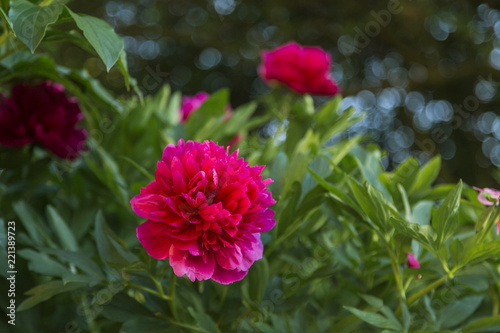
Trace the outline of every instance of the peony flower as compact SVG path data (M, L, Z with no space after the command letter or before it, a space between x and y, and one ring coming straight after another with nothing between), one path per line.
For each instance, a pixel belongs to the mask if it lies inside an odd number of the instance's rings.
M416 257L410 252L409 251L407 258L408 267L411 268L420 268L420 265Z
M199 108L209 96L209 94L205 92L201 91L203 92L199 92L195 95L191 96L183 96L181 102L180 110L181 114L181 122L185 122L188 118L190 114Z
M322 49L318 47L303 47L295 42L290 42L270 51L262 51L262 57L263 61L259 67L259 73L262 79L268 84L275 80L283 83L293 90L299 93L307 93L317 95L325 95L329 96L334 95L339 92L338 86L330 74L332 60L330 55Z
M494 189L488 188L481 189L476 187L472 187L476 190L479 191L478 198L479 202L487 206L496 205L498 206L500 202L500 191ZM499 216L499 220L497 224L497 235L499 234L500 230L500 214Z
M65 95L63 86L59 84L48 81L38 85L32 86L23 83L13 86L10 97L0 96L0 144L9 147L17 147L33 143L37 143L62 158L72 159L78 157L78 151L82 150L86 137L86 133L83 129L79 129L76 125L83 116L75 98L70 98Z
M238 156L238 150L229 155L228 150L208 140L202 143L191 141L184 142L181 138L177 145L170 144L166 146L162 158L158 163L154 181L141 190L131 201L132 209L138 215L148 220L137 227L137 237L150 256L159 259L168 259L176 276L186 275L191 281L211 279L223 284L228 284L242 279L247 273L254 261L262 258L263 248L259 233L272 229L275 224L273 217L274 213L269 207L275 203L271 194L266 187L272 180L262 180L261 172L265 166L248 167L248 163Z

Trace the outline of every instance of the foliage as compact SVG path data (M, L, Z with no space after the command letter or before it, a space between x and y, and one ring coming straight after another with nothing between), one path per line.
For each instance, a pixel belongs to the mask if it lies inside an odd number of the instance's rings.
M223 89L216 92L182 124L179 113L181 94L164 85L155 95L114 98L84 71L57 66L48 46L43 53L30 53L55 40L69 41L100 57L108 68L118 66L133 88L134 80L128 76L121 39L101 20L76 14L64 5L45 0L40 6L21 0L1 9L4 26L0 60L1 82L4 87L21 80L51 80L60 82L80 101L89 135L88 150L79 161L61 161L38 147L0 150L0 212L0 275L7 278L7 221L16 221L16 313L16 327L0 322L1 331L18 332L60 331L75 332L219 332L410 332L443 331L482 332L500 330L498 271L500 247L494 227L499 212L496 206L486 208L477 200L477 192L465 183L437 185L435 181L441 166L440 156L421 166L416 158L408 158L392 171L384 170L380 159L386 154L377 145L363 143L365 138L344 133L364 117L352 108L342 109L340 96L324 101L279 90L236 108L230 120L224 119L230 91ZM181 138L199 141L209 139L226 145L236 134L243 135L238 147L250 164L266 165L263 176L275 180L269 187L274 196L277 227L263 235L264 258L256 262L242 281L226 286L210 281L191 282L186 278L176 278L167 261L158 261L147 254L136 238L135 229L142 221L130 208L129 199L153 179L152 173L165 145ZM419 258L421 269L409 269L406 263L408 251ZM6 309L8 298L0 298L1 309ZM2 278L1 290L7 290L6 280Z

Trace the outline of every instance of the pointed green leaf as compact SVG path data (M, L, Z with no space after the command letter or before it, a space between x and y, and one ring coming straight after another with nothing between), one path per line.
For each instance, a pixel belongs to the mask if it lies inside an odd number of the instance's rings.
M107 264L112 263L116 263L122 265L128 265L133 262L135 258L132 254L128 253L112 238L117 238L112 231L106 224L103 215L100 210L97 214L95 221L95 235L98 251L103 263Z
M477 310L483 300L484 296L480 295L476 296L470 296L464 297L449 304L442 310L438 319L438 324L443 328L452 328L459 324L465 320Z
M426 189L430 187L437 177L439 173L441 166L441 159L439 155L432 159L424 166L419 171L415 181L412 186L409 192L410 194L417 191Z
M397 218L391 217L388 222L395 228L397 232L416 240L417 241L429 250L432 251L434 250L434 243L436 238L436 234L430 225L421 226L415 223L411 223Z
M397 331L401 331L402 327L400 323L396 321L387 318L379 314L365 311L359 310L355 308L347 306L344 306L344 308L352 313L362 320L374 326L379 328L383 328Z
M47 26L56 22L62 10L62 6L57 3L52 4L48 6L39 6L25 0L16 0L11 2L11 7L9 11L9 17L13 30L16 35L31 50L32 54L44 37Z
M49 205L47 208L48 219L50 223L52 228L56 233L58 237L60 242L64 247L66 249L72 251L78 251L78 246L73 234L59 214L55 209L55 208Z
M196 312L192 307L188 307L188 310L192 317L196 320L198 327L200 327L204 332L211 333L219 333L219 331L215 323L212 318L208 315L204 313Z
M460 181L455 187L447 196L445 200L438 209L434 215L432 219L432 225L436 231L437 236L437 240L436 240L438 248L452 235L458 226L458 212L459 208L462 189L462 181Z
M140 332L157 333L161 333L170 332L172 328L169 322L165 320L163 320L153 317L138 316L130 318L124 323L119 332L122 333L135 333ZM174 332L180 330L173 330Z
M489 317L481 318L465 326L462 331L464 333L487 332L485 331L492 332L494 331L491 328L496 328L495 331L500 331L500 315L497 315ZM483 329L489 328L491 329L485 330Z
M56 247L52 241L46 231L48 228L40 217L35 212L30 206L23 201L18 201L13 204L13 208L19 217L24 227L30 236L35 245L42 246L44 245L44 240L49 246Z
M26 310L44 301L49 299L58 294L76 289L83 287L87 285L87 283L72 282L65 285L60 280L56 280L43 284L39 285L27 291L25 295L32 295L25 300L17 307L17 311L21 311Z
M416 177L418 173L420 168L420 164L416 158L409 158L398 166L398 167L394 172L391 179L393 185L401 184L407 192L409 192L416 180Z
M124 52L124 44L123 39L116 34L111 26L106 22L95 17L75 13L65 6L65 8L71 16L80 30L81 30L86 38L95 50L106 66L108 72L118 60L122 52Z
M473 264L481 262L490 259L497 259L500 255L500 241L494 241L489 243L483 243L475 244L472 248L467 251L463 260L462 265L469 264Z
M23 249L18 251L18 255L30 262L28 264L29 269L35 272L39 273L43 275L54 276L62 276L70 271L65 267L58 262L52 259L47 255L43 253L40 253L30 249Z
M86 255L80 252L75 252L57 249L41 248L40 250L45 253L57 256L59 259L63 260L69 264L72 264L83 271L89 275L94 276L100 280L103 280L105 277L98 265Z

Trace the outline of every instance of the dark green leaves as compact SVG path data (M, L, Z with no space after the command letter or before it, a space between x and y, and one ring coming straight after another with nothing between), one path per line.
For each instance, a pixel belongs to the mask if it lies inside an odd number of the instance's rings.
M58 294L79 288L85 285L84 283L69 283L64 285L62 281L58 280L53 281L39 285L27 291L25 294L31 296L25 300L21 303L17 309L17 311L21 311L26 310L44 301L45 301Z
M9 13L9 18L16 36L33 52L40 43L44 36L48 25L56 22L62 10L62 6L58 3L54 3L48 6L37 6L26 0L17 0L11 2L11 7Z

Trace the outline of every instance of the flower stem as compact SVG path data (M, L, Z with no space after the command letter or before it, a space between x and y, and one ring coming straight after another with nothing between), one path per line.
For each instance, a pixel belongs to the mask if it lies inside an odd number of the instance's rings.
M128 286L133 288L138 289L145 291L149 293L165 300L169 301L171 300L169 296L164 294L162 289L160 292L158 292L150 288L133 283L128 283ZM155 283L156 285L156 280Z
M408 299L408 304L411 304L422 296L440 286L445 283L448 279L446 275L428 285L424 288L410 297Z
M178 314L176 306L176 291L175 293L176 285L176 279L177 277L173 271L172 274L170 284L170 291L169 296L171 304L171 307L172 313L176 321L178 321Z

